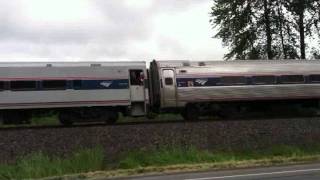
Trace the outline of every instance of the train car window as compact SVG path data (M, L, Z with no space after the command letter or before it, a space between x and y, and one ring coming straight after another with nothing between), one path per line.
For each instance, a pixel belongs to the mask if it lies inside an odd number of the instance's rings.
M319 83L320 81L320 75L310 75L309 78L310 82L315 83Z
M42 85L43 89L54 90L66 89L67 82L65 81L67 80L44 80L43 82L42 80Z
M275 84L276 82L276 77L274 76L253 76L252 79L252 83L255 84Z
M165 85L173 85L173 79L171 78L165 78Z
M304 76L302 75L282 75L284 76L280 76L280 82L286 84L286 83L290 84L299 83L304 83Z
M139 86L143 85L144 81L144 77L143 70L130 70L130 84L133 85L139 85Z
M246 77L242 76L223 76L225 77L221 77L219 83L216 84L220 85L242 85L247 83L247 81Z
M5 88L5 82L4 81L0 81L0 91L4 90Z
M174 83L174 78L173 80L174 76L174 71L171 69L164 69L162 72L164 80L164 84L167 86L172 86Z
M81 89L82 87L82 80L73 80L73 89Z
M10 89L13 90L17 91L22 90L35 90L36 88L36 81L11 81L10 84Z

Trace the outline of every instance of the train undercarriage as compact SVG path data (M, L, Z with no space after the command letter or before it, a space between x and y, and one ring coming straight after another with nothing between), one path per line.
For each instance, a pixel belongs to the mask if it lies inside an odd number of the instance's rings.
M51 114L57 114L59 120L61 124L66 125L72 125L73 123L96 122L104 122L107 124L113 124L117 121L119 117L119 113L126 115L128 110L124 107L80 107L78 108L70 108L48 109L29 109L19 110L21 109L13 110L4 110L0 111L0 122L2 121L3 124L29 124L33 116L47 116Z
M241 117L258 117L256 118L267 116L287 117L304 116L318 116L320 112L320 101L317 99L309 99L305 100L275 100L253 101L240 101L236 102L232 101L228 102L207 102L189 103L183 108L179 111L182 117L186 120L195 121L202 117L218 117L224 119L236 118Z
M318 116L320 113L320 101L317 99L309 99L305 100L287 100L253 101L207 102L189 103L183 108L172 108L166 109L161 112L178 113L187 121L196 121L203 117L217 117L221 119L226 119L249 117L260 118L274 116L275 117L288 117L311 116ZM125 107L75 107L73 108L43 109L5 110L0 111L0 121L4 124L29 124L33 116L56 114L61 124L69 126L75 123L103 122L107 124L113 124L117 122L120 113L125 116L130 115L129 110Z

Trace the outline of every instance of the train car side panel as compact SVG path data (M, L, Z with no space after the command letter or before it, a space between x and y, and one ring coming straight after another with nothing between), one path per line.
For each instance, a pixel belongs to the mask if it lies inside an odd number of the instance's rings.
M20 109L41 108L64 107L70 107L103 106L126 106L130 105L129 89L112 89L108 90L67 90L45 91L0 91L0 109Z
M205 87L182 87L178 88L178 94L179 104L182 105L186 103L203 102L207 102L214 101L212 102L225 101L243 101L266 100L272 100L295 99L311 99L315 98L320 99L320 84L302 84L298 85L281 85L275 86L271 85L251 86L237 86Z

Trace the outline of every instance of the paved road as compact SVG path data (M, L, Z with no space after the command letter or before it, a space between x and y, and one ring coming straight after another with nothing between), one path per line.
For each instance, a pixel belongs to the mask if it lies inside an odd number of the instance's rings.
M315 164L295 165L290 166L274 167L261 168L249 169L233 170L217 171L207 172L193 173L177 174L158 176L152 176L129 178L131 180L191 180L222 180L220 179L229 180L320 180L320 162Z

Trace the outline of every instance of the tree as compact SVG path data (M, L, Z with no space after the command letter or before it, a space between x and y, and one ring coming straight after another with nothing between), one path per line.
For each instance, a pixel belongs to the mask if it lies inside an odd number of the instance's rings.
M319 32L320 3L319 0L236 0L213 0L213 4L210 21L213 27L218 30L214 37L222 39L223 45L228 47L229 51L225 56L226 59L260 59L264 58L271 59L278 58L289 59L306 58L306 52L307 46L306 41L306 37L310 38Z
M320 51L315 49L314 47L311 51L311 59L316 59L320 60Z
M273 34L275 26L271 18L275 4L272 0L242 0L238 1L226 0L214 0L214 5L211 14L212 19L210 21L214 27L218 29L218 33L214 37L222 39L224 46L228 46L230 50L225 56L226 59L236 58L237 59L259 59L264 58L273 59L276 50L272 47L273 41Z
M263 4L264 18L264 22L266 31L267 43L266 41L267 51L268 59L273 59L272 44L272 36L271 27L270 14L271 10L270 9L272 5L271 2L271 0L263 0Z
M298 52L297 49L299 46L297 41L298 37L296 33L294 33L295 29L293 24L288 17L287 9L285 8L285 4L288 0L276 0L275 3L275 13L271 15L274 17L273 23L274 22L276 27L274 35L276 40L275 39L275 44L272 46L276 49L279 49L275 52L278 52L277 57L277 59L295 59L299 58Z
M288 0L286 4L285 5L288 10L292 15L293 17L293 22L294 26L298 32L299 36L300 46L300 58L305 60L306 56L306 51L307 45L305 41L306 37L310 37L315 36L317 31L319 31L318 25L319 23L320 4L319 0Z
M228 0L216 0L212 9L212 13L211 13L214 18L210 20L214 26L219 28L218 33L213 37L221 38L224 45L229 47L230 49L229 53L224 56L228 59L235 57L237 59L260 58L260 49L254 44L257 39L255 31L256 24L252 18L252 4L245 0L238 1Z

